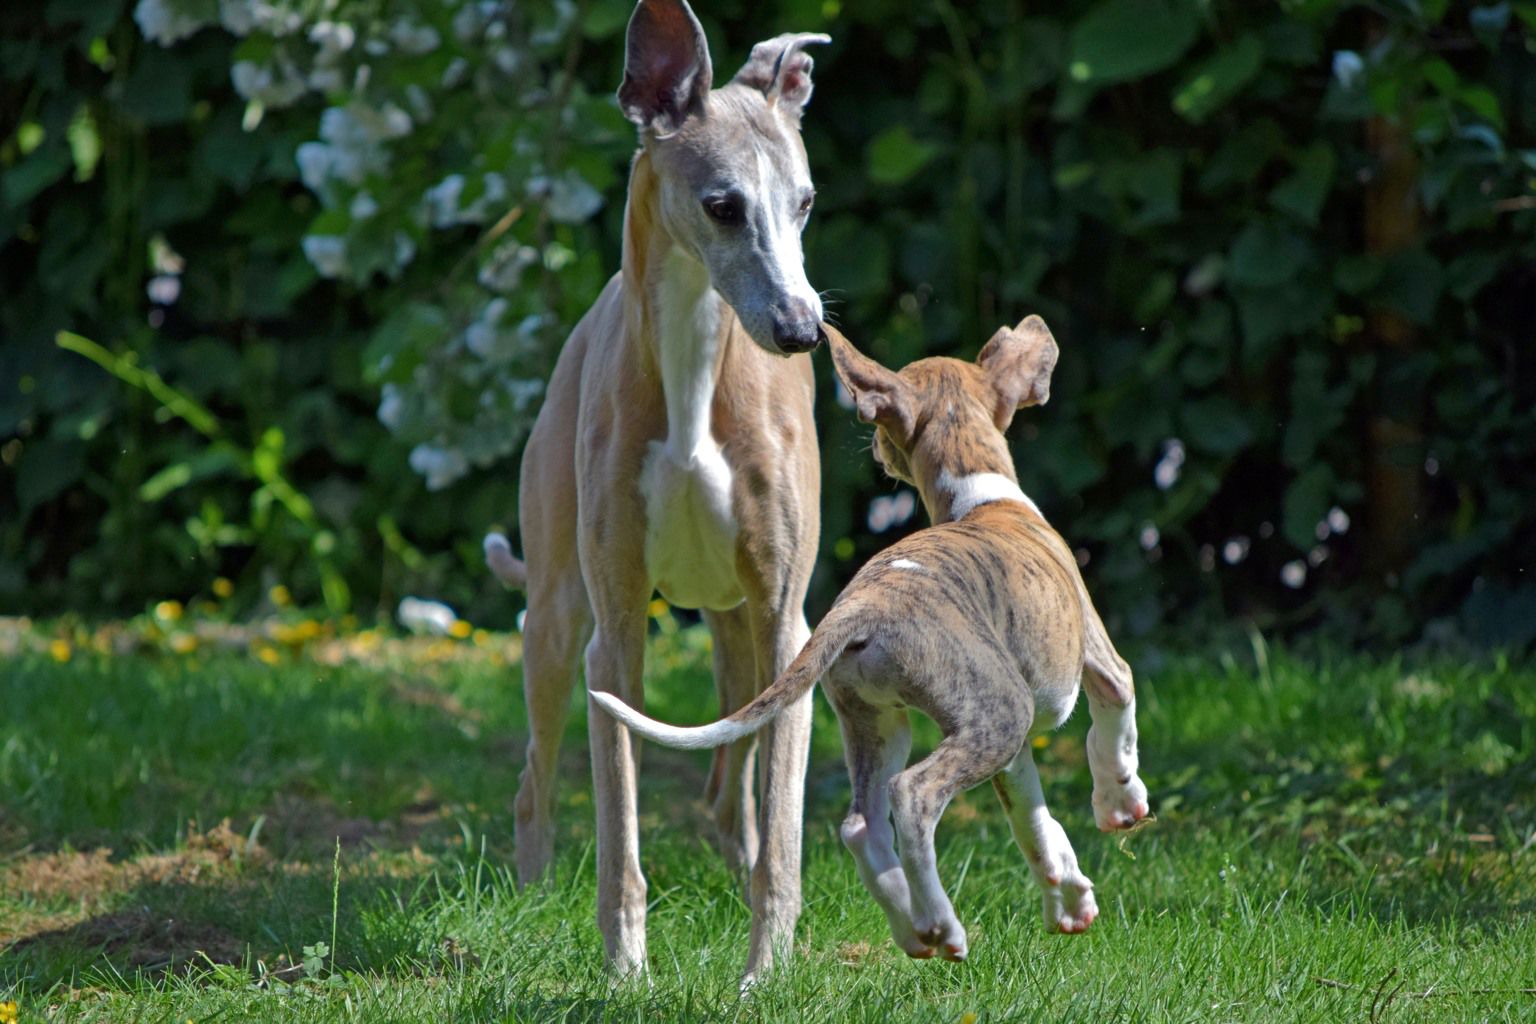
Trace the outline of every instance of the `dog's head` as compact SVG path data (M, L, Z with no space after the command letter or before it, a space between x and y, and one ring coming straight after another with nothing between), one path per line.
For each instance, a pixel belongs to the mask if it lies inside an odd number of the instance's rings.
M977 474L997 474L1016 480L1004 433L1018 408L1046 403L1059 349L1049 329L1038 315L1029 315L1015 327L999 327L973 363L942 356L915 361L896 373L859 352L834 328L826 327L836 374L852 398L860 420L876 425L873 451L885 472L916 487L936 521L941 478L953 480Z
M640 0L628 27L625 75L617 96L625 116L640 128L643 145L657 172L661 224L680 248L707 269L713 286L734 309L749 336L763 349L782 356L812 350L825 338L821 331L822 303L805 276L801 236L815 198L800 130L801 113L812 92L812 59L802 48L831 40L821 34L787 34L756 44L744 66L726 86L712 90L712 68L703 31L685 0Z

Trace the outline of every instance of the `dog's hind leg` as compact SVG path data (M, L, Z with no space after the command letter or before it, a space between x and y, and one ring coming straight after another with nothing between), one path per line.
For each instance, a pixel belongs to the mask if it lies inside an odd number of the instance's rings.
M1022 723L996 720L966 724L946 737L930 756L897 775L889 785L901 859L910 888L915 932L920 940L938 950L945 959L964 960L968 951L966 934L943 887L937 871L934 838L936 825L954 794L989 779L1005 768L1024 742L1028 721ZM957 691L966 691L971 685L970 679L961 679L952 684Z
M1134 689L1131 670L1112 645L1099 618L1091 607L1085 607L1085 628L1083 688L1087 696L1092 723L1086 740L1089 764L1094 783L1092 801L1097 826L1105 832L1129 828L1149 814L1148 792L1138 773L1139 766Z
M1042 910L1046 926L1053 931L1076 933L1086 930L1098 914L1091 882L1080 870L1074 851L1062 827L1050 814L1046 806L1040 779L1029 746L1025 745L1008 769L992 779L994 788L1008 816L1015 841L1025 856L1042 894Z
M891 778L905 766L911 744L911 730L905 709L878 709L846 690L828 690L836 709L843 734L846 760L852 789L852 805L840 829L841 839L854 858L862 882L885 913L896 945L913 958L930 958L934 950L918 937L914 928L909 887L897 854L890 817L889 788Z
M716 749L706 795L715 816L718 844L729 866L736 871L751 872L758 852L757 812L754 785L754 751L757 742L754 735ZM725 612L703 612L713 640L713 669L723 717L750 702L756 694L758 673L751 621L744 606Z
M553 856L554 823L553 814L560 742L569 716L572 690L578 677L582 654L590 636L592 620L580 574L569 572L561 579L529 587L529 606L524 625L523 684L529 727L529 739L515 804L515 861L519 885L529 885L543 876Z

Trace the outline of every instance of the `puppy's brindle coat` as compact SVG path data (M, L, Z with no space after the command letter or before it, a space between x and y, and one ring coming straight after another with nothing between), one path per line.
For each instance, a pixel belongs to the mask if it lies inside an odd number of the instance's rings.
M1061 827L1047 810L1027 738L1062 724L1076 702L1080 682L1087 693L1093 723L1087 740L1097 826L1106 831L1131 827L1148 814L1147 791L1139 778L1132 678L1090 601L1071 550L1019 488L1003 433L1018 408L1046 402L1058 347L1042 320L1033 316L994 335L973 364L946 358L923 359L894 374L860 354L829 326L835 368L865 421L876 423L875 455L888 473L917 487L934 525L891 546L858 571L794 663L774 685L745 708L711 725L688 729L655 722L608 694L592 694L595 701L639 734L671 746L700 747L738 740L797 702L820 679L841 723L854 801L841 831L864 883L885 911L897 944L913 957L965 958L967 938L936 872L933 837L941 813L956 793L990 778L1041 891L1046 926L1064 932L1084 931L1098 914L1093 892ZM945 737L930 756L908 769L910 707L937 722Z
M716 683L726 710L742 707L781 673L810 635L802 610L819 534L819 462L812 411L814 388L810 359L787 358L823 341L821 300L805 279L800 237L814 197L799 123L812 89L807 43L828 42L823 35L786 35L758 44L730 84L712 90L712 67L701 27L683 0L641 0L630 22L620 106L641 131L625 212L622 267L565 343L523 458L519 518L528 563L515 560L504 536L486 537L486 560L504 582L528 587L523 677L531 734L515 808L517 872L525 885L545 872L553 851L552 805L559 743L583 657L588 687L640 704L648 603L656 590L678 606L703 609L714 638ZM791 939L801 904L800 847L811 706L805 700L788 709L763 742L761 808L755 807L753 739L745 739L719 754L709 786L727 859L750 871L752 920L747 976L761 972ZM597 820L597 915L610 967L620 976L645 970L646 883L640 866L635 753L626 730L594 713L589 729Z

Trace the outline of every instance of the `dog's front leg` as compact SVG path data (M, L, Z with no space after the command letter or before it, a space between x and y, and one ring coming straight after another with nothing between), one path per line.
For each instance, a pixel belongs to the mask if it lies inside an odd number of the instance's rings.
M801 907L801 845L804 808L804 789L811 730L811 695L809 691L767 727L760 748L759 852L751 876L752 924L744 983L749 983L771 967L775 955L788 954ZM770 685L798 654L811 633L798 604L775 615L755 617L754 629L759 645L759 691Z
M757 807L754 784L754 754L758 738L753 736L716 749L706 796L714 811L719 847L729 866L749 878L758 853ZM757 657L750 616L745 606L728 611L703 613L713 640L713 668L723 716L749 703L756 694L758 678Z
M1102 624L1095 613L1086 622L1084 684L1092 721L1087 740L1088 761L1094 782L1092 799L1097 827L1106 832L1129 828L1149 814L1148 792L1138 773L1139 765L1134 690L1130 668L1112 647Z

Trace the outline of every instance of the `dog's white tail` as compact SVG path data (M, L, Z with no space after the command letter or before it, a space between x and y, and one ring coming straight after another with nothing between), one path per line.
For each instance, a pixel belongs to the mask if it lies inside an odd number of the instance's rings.
M526 588L527 578L526 564L513 556L509 542L503 534L492 532L485 537L483 545L486 564L504 585L521 589Z
M775 682L753 700L732 714L709 724L695 727L674 726L652 719L631 707L613 693L589 690L589 696L605 711L637 734L665 746L682 749L712 748L737 740L753 733L775 718L815 685L852 640L855 629L855 616L837 616L834 609L810 639L800 653Z

